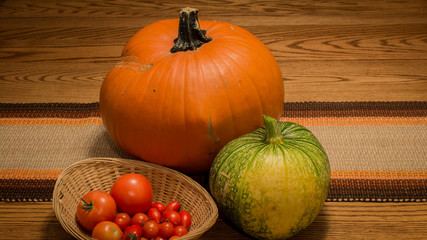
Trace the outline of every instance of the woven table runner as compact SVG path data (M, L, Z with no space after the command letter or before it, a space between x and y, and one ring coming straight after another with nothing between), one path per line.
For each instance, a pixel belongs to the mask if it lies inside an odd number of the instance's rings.
M312 131L323 145L328 155L332 171L331 187L329 192L328 201L374 201L425 202L427 198L427 102L300 102L296 103L285 103L283 116L281 120L299 123ZM0 104L0 201L51 201L54 185L57 178L66 167L79 160L97 157L132 158L117 147L110 139L102 123L99 113L99 103L80 104L68 103L39 103L35 104Z

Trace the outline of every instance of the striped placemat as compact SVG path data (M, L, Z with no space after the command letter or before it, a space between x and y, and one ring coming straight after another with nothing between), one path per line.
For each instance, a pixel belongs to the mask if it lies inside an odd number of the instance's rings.
M316 135L324 147L329 157L332 171L332 181L328 201L367 201L386 202L390 201L411 202L426 202L427 195L427 102L296 102L285 104L282 120L295 122L304 125ZM0 104L0 201L50 201L55 182L60 173L69 165L81 159L101 157L133 158L113 144L103 126L99 114L98 103L79 104L66 103ZM203 182L204 177L193 176Z

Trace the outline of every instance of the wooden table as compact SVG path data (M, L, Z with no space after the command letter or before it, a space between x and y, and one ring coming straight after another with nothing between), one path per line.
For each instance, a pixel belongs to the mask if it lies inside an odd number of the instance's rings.
M230 22L248 29L269 47L277 59L282 70L285 87L285 101L427 101L427 0L401 1L316 1L312 0L294 1L220 1L202 0L190 5L200 9L199 19ZM103 78L118 60L123 46L136 31L149 23L166 18L177 18L179 9L186 6L172 1L137 2L128 0L106 1L71 1L49 0L43 1L21 0L9 1L0 1L0 102L8 103L17 102L96 102ZM427 239L427 202L415 203L327 202L315 222L294 239ZM0 202L0 239L71 239L56 219L50 202ZM216 224L202 239L248 239L219 218Z

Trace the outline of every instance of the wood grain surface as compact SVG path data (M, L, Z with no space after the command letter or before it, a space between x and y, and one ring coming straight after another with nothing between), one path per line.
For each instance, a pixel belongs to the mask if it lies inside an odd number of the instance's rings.
M426 239L427 203L374 203L326 202L321 212L314 222L306 229L291 239L317 239L415 239ZM17 239L17 237L25 239L41 239L46 240L61 239L65 240L73 238L65 232L56 218L51 203L0 203L0 239L7 240ZM239 240L250 239L248 236L238 231L223 218L219 218L216 224L201 239L222 239Z
M220 1L207 0L193 1L144 1L122 0L109 1L93 0L88 1L78 0L63 1L57 0L1 0L0 5L0 102L96 102L103 78L119 59L121 51L129 38L141 28L158 20L177 17L181 7L192 6L200 9L199 18L233 23L250 31L266 44L276 58L281 68L284 81L285 101L427 101L427 0L402 1L386 0L373 1L369 0L325 1L304 0L300 1L260 1L242 0ZM427 203L327 202L321 213L312 225L293 239L427 239ZM0 239L72 239L62 228L56 219L50 202L1 202L0 207ZM247 237L221 219L202 239L247 239Z

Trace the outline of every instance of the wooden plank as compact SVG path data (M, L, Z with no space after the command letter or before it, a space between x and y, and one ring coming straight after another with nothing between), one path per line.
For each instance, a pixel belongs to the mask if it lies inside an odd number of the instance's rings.
M0 74L0 102L97 102L98 100L101 84L105 76L115 63L110 62L104 63L81 63L77 62L73 63L65 62L49 63L40 62L36 63L18 63L14 64L0 63L0 69L4 69Z
M374 203L356 202L352 203L340 202L327 202L315 222L294 239L394 239L422 239L427 236L425 225L427 221L427 203L412 203L405 205L407 203Z
M284 101L292 102L303 101L427 101L427 68L421 66L427 66L427 60L389 60L385 61L379 60L338 61L334 60L326 61L312 61L291 60L280 62L284 80L285 94ZM6 62L0 62L0 90L0 102L94 102L98 101L100 87L105 76L119 58L113 57L113 52L109 58L96 60L90 63L68 60L56 60L56 62L20 62L11 64ZM71 52L66 56L71 56Z
M281 26L270 26L255 28L251 30L260 40L270 48L272 52L279 61L286 59L311 59L315 60L324 59L347 60L351 59L355 60L378 59L398 59L402 60L423 59L427 59L427 30L427 24L398 24L394 25L336 25L318 26L314 25L294 26L283 25Z
M205 0L191 3L191 7L200 8L202 19L224 21L239 24L243 23L251 25L263 21L269 24L293 24L297 25L310 23L315 24L341 24L356 23L361 24L371 22L379 24L414 23L425 23L425 12L427 8L427 3L423 0L406 1L404 2L389 0L377 1L373 2L368 0L332 1L314 1L310 0L294 1L255 1L247 0L225 1ZM138 2L130 0L108 1L83 1L75 0L64 2L54 0L42 1L25 0L27 1L5 1L0 10L0 18L17 17L21 18L34 17L94 17L113 18L132 17L136 18L147 17L156 20L171 18L177 18L179 10L187 5L172 0L147 2ZM283 20L278 22L277 17Z
M285 95L284 100L289 102L308 101L427 101L427 68L423 67L427 65L427 60L375 60L337 61L333 60L329 61L294 61L290 60L281 62L282 73L284 80Z
M326 202L322 211L313 223L306 229L292 239L392 239L421 239L427 236L427 229L424 224L427 222L427 203L423 202L419 203L378 203L356 202ZM22 203L8 203L0 202L0 236L5 240L9 240L16 239L18 232L20 238L27 239L57 239L60 235L62 239L74 239L68 235L57 220L50 202ZM227 222L220 217L214 227L205 234L201 239L233 239L237 240L249 239L247 236L240 232Z
M400 59L427 59L427 23L425 24L371 25L334 25L322 26L314 25L292 26L288 25L274 26L264 26L260 25L245 27L261 40L272 52L279 61L286 59ZM103 57L114 49L115 56L119 55L122 48L133 34L149 22L142 22L128 25L126 20L123 24L109 25L109 21L90 19L91 26L86 26L87 20L70 26L46 24L50 19L36 20L34 25L23 22L19 25L11 20L6 20L0 26L0 43L3 47L0 59L11 61L20 61L51 60L46 54L66 55L71 52L75 55L89 55L95 58Z

